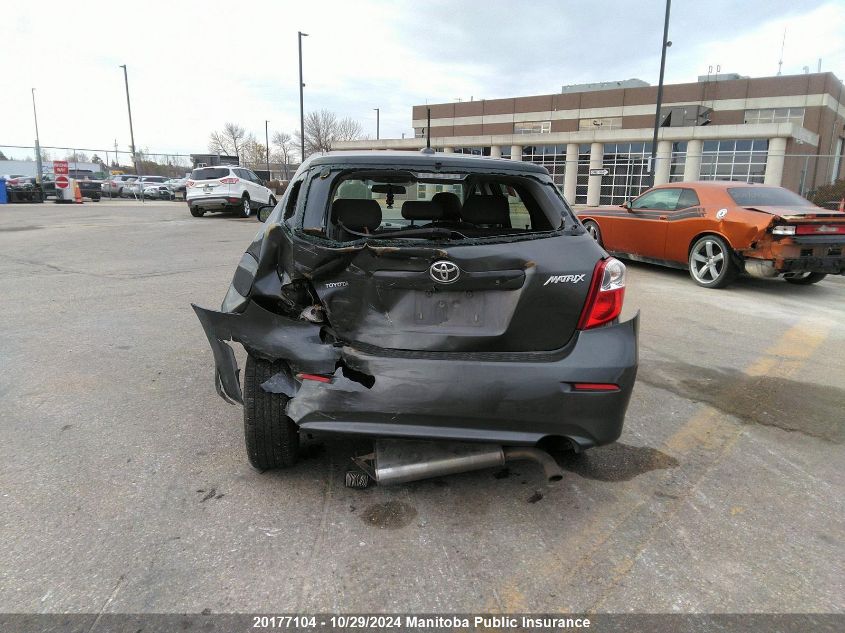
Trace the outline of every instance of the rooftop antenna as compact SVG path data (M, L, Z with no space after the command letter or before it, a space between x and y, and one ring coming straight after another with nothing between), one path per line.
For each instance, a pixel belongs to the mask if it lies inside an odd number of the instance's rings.
M786 27L784 30L780 59L778 63L778 69L777 76L781 76L782 74L783 55L785 46L786 31Z
M420 152L427 154L431 154L435 153L431 148L431 138L430 134L431 126L431 109L429 106L427 109L427 116L426 139L426 147Z

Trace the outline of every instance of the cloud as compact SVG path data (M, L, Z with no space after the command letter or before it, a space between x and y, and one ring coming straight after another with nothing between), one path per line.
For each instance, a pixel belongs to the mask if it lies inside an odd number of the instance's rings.
M6 12L3 38L4 90L0 92L0 144L30 144L34 135L29 87L36 87L41 138L45 145L109 149L116 143L127 150L129 134L121 63L128 66L136 143L149 151L187 153L206 150L209 132L233 120L263 140L265 118L272 130L295 130L299 123L297 29L310 34L303 41L306 110L326 108L361 121L367 134L375 136L375 107L380 108L382 138L411 133L412 104L556 92L562 84L638 77L654 83L657 79L664 3L614 2L591 3L536 0L529 3L497 0L445 0L380 2L373 0L304 2L153 2L134 9L78 0L70 10L66 2L41 1L38 12ZM672 16L667 81L689 81L719 63L723 71L765 76L776 72L784 26L788 26L783 73L794 73L824 57L824 69L841 73L845 58L841 34L845 25L845 7L840 3L747 0L740 5L728 0L675 3Z

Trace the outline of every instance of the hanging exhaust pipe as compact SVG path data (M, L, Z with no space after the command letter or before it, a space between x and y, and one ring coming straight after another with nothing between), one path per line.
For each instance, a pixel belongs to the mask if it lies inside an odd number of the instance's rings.
M501 466L507 462L526 460L533 461L542 466L546 482L550 483L562 480L563 474L553 458L547 453L539 449L530 447L503 447L499 445L387 439L376 440L374 453L352 459L373 480L382 485L395 484ZM351 487L361 487L359 482L347 473L347 485Z

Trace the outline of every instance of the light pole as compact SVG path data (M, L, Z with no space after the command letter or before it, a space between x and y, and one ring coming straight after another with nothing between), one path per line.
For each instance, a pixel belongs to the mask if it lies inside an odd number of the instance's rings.
M300 120L301 124L300 128L301 150L301 162L304 162L305 158L305 147L304 124L304 110L303 89L305 85L303 82L302 57L302 37L306 37L309 35L302 32L298 32L299 67L299 77L300 109Z
M379 140L380 114L380 109L378 108L374 108L374 109L376 113L376 140Z
M121 65L124 74L127 105L130 130L131 149L134 167L137 175L140 177L140 172L137 161L136 148L134 138L134 133L131 110L131 105L128 84L127 65ZM143 199L143 192L141 191L142 197Z
M35 142L36 160L36 167L37 171L36 178L36 184L40 185L42 181L42 171L43 169L40 146L40 139L38 127L37 114L35 98L35 88L31 88L31 92L36 136Z
M668 38L668 33L670 13L671 0L666 0L664 28L663 32L661 58L658 88L657 95L650 165L650 186L654 186L656 167L656 160L659 126L660 128L660 118L662 103L665 65L667 48L672 45Z
M269 144L268 127L269 121L265 119L265 141L266 159L266 163L268 175L268 180L272 180L270 169L269 148Z

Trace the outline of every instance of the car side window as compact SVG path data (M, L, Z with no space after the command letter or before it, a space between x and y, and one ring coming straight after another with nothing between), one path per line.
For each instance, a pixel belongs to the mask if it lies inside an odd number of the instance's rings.
M681 189L673 188L667 188L665 189L657 189L644 194L635 200L631 205L631 209L670 210L676 209L681 192Z
M255 183L263 186L263 183L261 179L258 175L253 172L249 170L246 171L249 175L251 180Z
M291 184L285 205L283 219L287 220L293 217L302 183L305 178L300 178L300 179Z
M694 190L685 188L686 189L682 189L677 203L676 210L685 209L700 205L699 198Z

